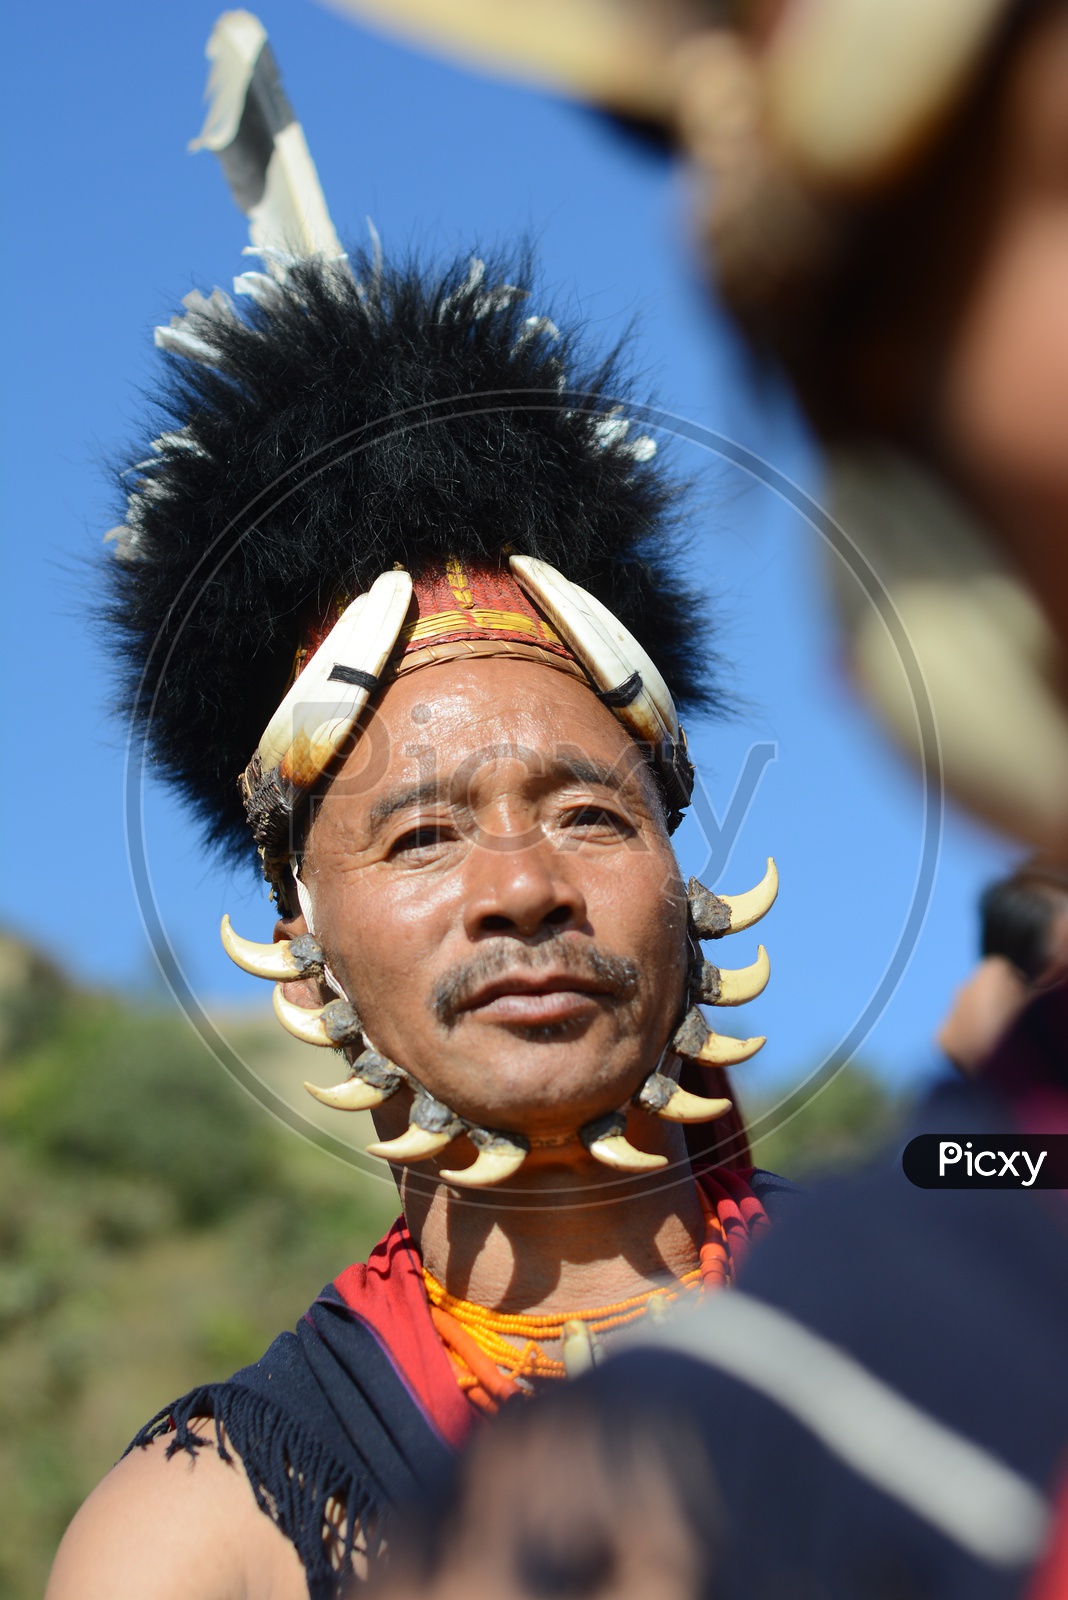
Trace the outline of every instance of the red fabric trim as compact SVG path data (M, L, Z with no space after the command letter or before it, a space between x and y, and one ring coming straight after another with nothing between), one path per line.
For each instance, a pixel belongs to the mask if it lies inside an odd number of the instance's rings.
M431 1319L422 1276L422 1262L402 1216L372 1251L366 1264L352 1264L334 1280L334 1286L348 1307L372 1328L395 1367L435 1427L452 1447L460 1448L469 1433L475 1413L458 1386L454 1371Z
M413 579L413 601L402 635L404 655L430 645L443 645L460 640L503 640L512 644L531 645L572 662L575 656L525 594L507 568L464 565L450 558L429 567ZM344 591L335 595L324 614L305 619L291 681L298 677L355 596ZM425 637L412 638L412 630L419 624L447 613L455 624ZM514 619L516 625L509 627L507 619Z
M748 1179L754 1169L750 1168L744 1173L716 1166L697 1173L697 1182L715 1209L723 1231L730 1258L733 1278L746 1259L752 1242L768 1230L770 1222L762 1203L751 1188Z
M1068 1593L1068 1476L1063 1481L1055 1501L1053 1529L1050 1544L1034 1575L1032 1584L1026 1592L1027 1600L1064 1600Z

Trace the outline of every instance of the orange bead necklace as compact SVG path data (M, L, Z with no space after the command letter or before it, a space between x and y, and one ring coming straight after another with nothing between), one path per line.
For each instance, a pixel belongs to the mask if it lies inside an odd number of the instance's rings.
M451 1295L425 1267L423 1274L432 1320L453 1366L458 1382L474 1405L493 1414L503 1401L530 1390L518 1380L565 1378L565 1361L545 1353L543 1343L562 1343L567 1323L581 1323L592 1339L628 1325L677 1301L682 1296L724 1286L730 1281L730 1258L716 1208L698 1185L706 1230L697 1266L669 1285L654 1288L609 1305L574 1311L533 1315L497 1312Z

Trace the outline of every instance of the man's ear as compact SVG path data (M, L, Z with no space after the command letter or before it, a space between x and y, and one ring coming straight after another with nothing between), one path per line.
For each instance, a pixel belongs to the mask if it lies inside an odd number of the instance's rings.
M316 1009L335 997L321 979L307 978L284 983L283 988L284 997L294 1004L306 1009ZM294 916L279 918L275 925L273 936L274 942L292 939L309 932L303 912L298 911Z
M279 942L291 939L310 932L302 911L298 911L295 915L288 917L280 917L275 924L273 935L273 942Z

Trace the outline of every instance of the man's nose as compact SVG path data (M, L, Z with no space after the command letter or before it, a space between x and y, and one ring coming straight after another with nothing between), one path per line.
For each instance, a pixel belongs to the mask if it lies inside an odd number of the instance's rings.
M574 856L568 859L547 842L543 835L527 835L512 848L503 837L495 840L492 846L478 845L469 856L465 920L466 933L473 939L495 934L532 938L541 933L585 926L587 918L586 900L576 879Z

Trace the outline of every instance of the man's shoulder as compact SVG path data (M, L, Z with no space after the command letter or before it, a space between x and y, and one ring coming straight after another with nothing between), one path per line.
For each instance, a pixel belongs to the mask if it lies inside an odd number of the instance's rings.
M45 1600L186 1600L195 1593L199 1600L237 1600L252 1588L276 1600L307 1600L307 1582L295 1550L273 1522L260 1513L242 1464L231 1449L225 1459L216 1447L213 1427L204 1425L204 1444L193 1453L172 1451L165 1435L130 1451L98 1485L73 1520L58 1550Z

